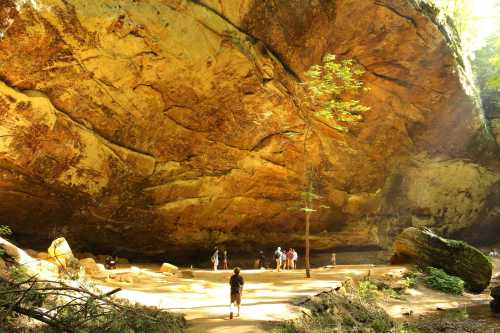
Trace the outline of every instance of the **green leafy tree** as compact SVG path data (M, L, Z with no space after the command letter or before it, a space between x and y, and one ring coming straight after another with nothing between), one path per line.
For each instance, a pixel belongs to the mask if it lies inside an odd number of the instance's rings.
M486 89L497 92L497 99L500 92L500 33L489 39L492 41L484 48L488 48L490 53L487 60L490 67L490 71L487 75L485 82L486 82Z
M4 237L9 236L12 234L12 229L11 231L10 227L4 225L0 225L0 237ZM4 256L5 252L1 247L0 250L0 257Z
M317 120L327 120L333 123L333 128L345 133L349 131L349 123L363 121L363 113L369 111L369 107L363 105L353 97L367 91L361 78L364 73L362 69L356 67L353 61L349 59L338 61L334 54L326 54L321 64L312 66L305 74L306 79L303 83L307 95L301 109L305 124L304 145L303 149L305 169L305 190L302 194L303 202L302 210L305 214L305 253L306 277L310 278L310 226L311 214L322 208L329 208L321 204L321 197L315 191L314 184L315 172L309 149L310 139L314 131L314 125Z
M10 236L12 233L12 229L11 231L10 227L4 225L0 225L0 237Z
M500 35L496 34L487 39L485 46L476 52L473 67L483 106L487 117L491 119L500 117Z

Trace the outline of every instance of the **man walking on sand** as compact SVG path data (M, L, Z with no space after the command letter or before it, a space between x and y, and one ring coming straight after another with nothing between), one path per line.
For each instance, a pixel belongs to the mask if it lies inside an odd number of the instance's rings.
M233 319L233 304L236 304L237 308L237 317L240 317L240 312L241 298L244 282L243 277L239 275L240 271L239 267L234 268L234 273L231 277L229 281L230 287L230 319Z

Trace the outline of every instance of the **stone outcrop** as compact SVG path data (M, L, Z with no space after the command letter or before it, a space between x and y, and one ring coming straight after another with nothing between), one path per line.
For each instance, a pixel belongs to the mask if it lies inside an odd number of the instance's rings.
M404 229L411 226L432 228L438 234L447 235L480 243L488 241L495 243L500 230L499 218L500 210L500 178L498 173L478 164L463 160L424 156L416 156L397 172L388 177L384 190L383 199L377 219L379 223L378 235L381 243L390 243Z
M304 185L302 97L300 82L303 72L328 52L350 59L367 72L363 78L370 90L361 100L372 108L362 123L352 126L349 133L338 133L333 122L316 119L311 142L313 161L318 171L317 188L327 208L312 218L313 249L326 249L336 246L379 246L388 242L384 237L404 225L430 224L446 232L462 232L482 223L485 228L494 228L498 219L498 164L473 159L490 148L481 111L475 103L467 75L468 63L460 57L455 38L423 1L397 0L386 1L322 0L287 1L249 0L97 0L4 0L0 9L0 223L10 224L19 240L44 247L54 234L64 235L76 249L127 255L189 258L217 243L254 252L256 246L272 246L277 243L301 247L303 227L300 193ZM447 162L457 175L466 174L465 183L457 181L431 187L435 193L420 197L414 183L405 182L406 176L424 185L447 174ZM444 192L462 193L465 206L442 213L451 198ZM401 204L389 198L400 188ZM392 181L401 175L400 187ZM401 211L409 217L399 222Z
M82 271L81 269L82 267L78 259L74 256L72 251L68 243L64 237L60 237L53 241L48 249L49 261L55 265L58 269L61 276L66 277L70 277L74 278L79 276Z
M179 268L177 266L167 263L163 263L160 268L160 272L165 273L170 273L174 274L178 272Z
M447 273L462 278L465 283L465 288L472 292L479 293L485 289L489 284L492 276L492 263L481 251L463 242L441 238L429 230L415 228L411 227L406 229L398 236L394 242L394 254L392 258L392 262L397 263L414 263L424 267L428 266L442 269Z
M72 251L68 243L65 238L61 237L53 241L48 249L48 254L51 260L52 260L59 266L65 268L70 265L70 262L76 259L74 256Z

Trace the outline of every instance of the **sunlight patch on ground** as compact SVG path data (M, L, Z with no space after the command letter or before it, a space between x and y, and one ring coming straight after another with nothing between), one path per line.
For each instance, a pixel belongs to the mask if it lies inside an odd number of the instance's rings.
M219 333L223 332L240 333L250 332L254 333L267 332L272 325L301 314L300 308L295 305L307 297L338 286L343 280L350 278L358 282L368 276L383 278L390 276L399 276L408 269L402 266L342 265L332 268L321 268L312 270L312 279L305 279L305 270L274 272L276 271L245 270L241 273L245 280L241 311L241 317L229 321L229 281L232 271L214 271L193 270L194 278L186 279L175 276L167 276L159 272L159 267L149 265L144 267L138 275L142 279L134 279L133 283L110 281L106 283L100 282L99 285L105 292L118 287L123 288L119 295L134 302L165 308L175 312L184 313L189 324L187 332ZM483 301L488 296L467 294L462 296L448 295L419 286L419 289L408 289L404 300L388 298L381 303L388 313L396 317L401 317L410 307L414 315L434 311L439 307L443 309ZM131 270L123 269L119 272L125 274Z

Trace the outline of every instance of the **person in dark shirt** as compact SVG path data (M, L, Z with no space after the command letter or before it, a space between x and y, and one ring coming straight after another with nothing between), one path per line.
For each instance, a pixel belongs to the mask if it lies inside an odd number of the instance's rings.
M261 250L259 253L259 254L258 258L259 262L258 268L260 269L264 268L264 269L266 268L265 263L265 256L263 251Z
M240 276L240 271L239 267L234 268L234 273L231 277L229 281L230 287L230 319L233 319L233 307L236 303L238 312L236 316L239 317L240 313L240 309L242 290L243 290L244 280L242 276Z
M105 259L105 268L108 269L116 269L117 261L117 256L115 255L111 256L107 256Z

